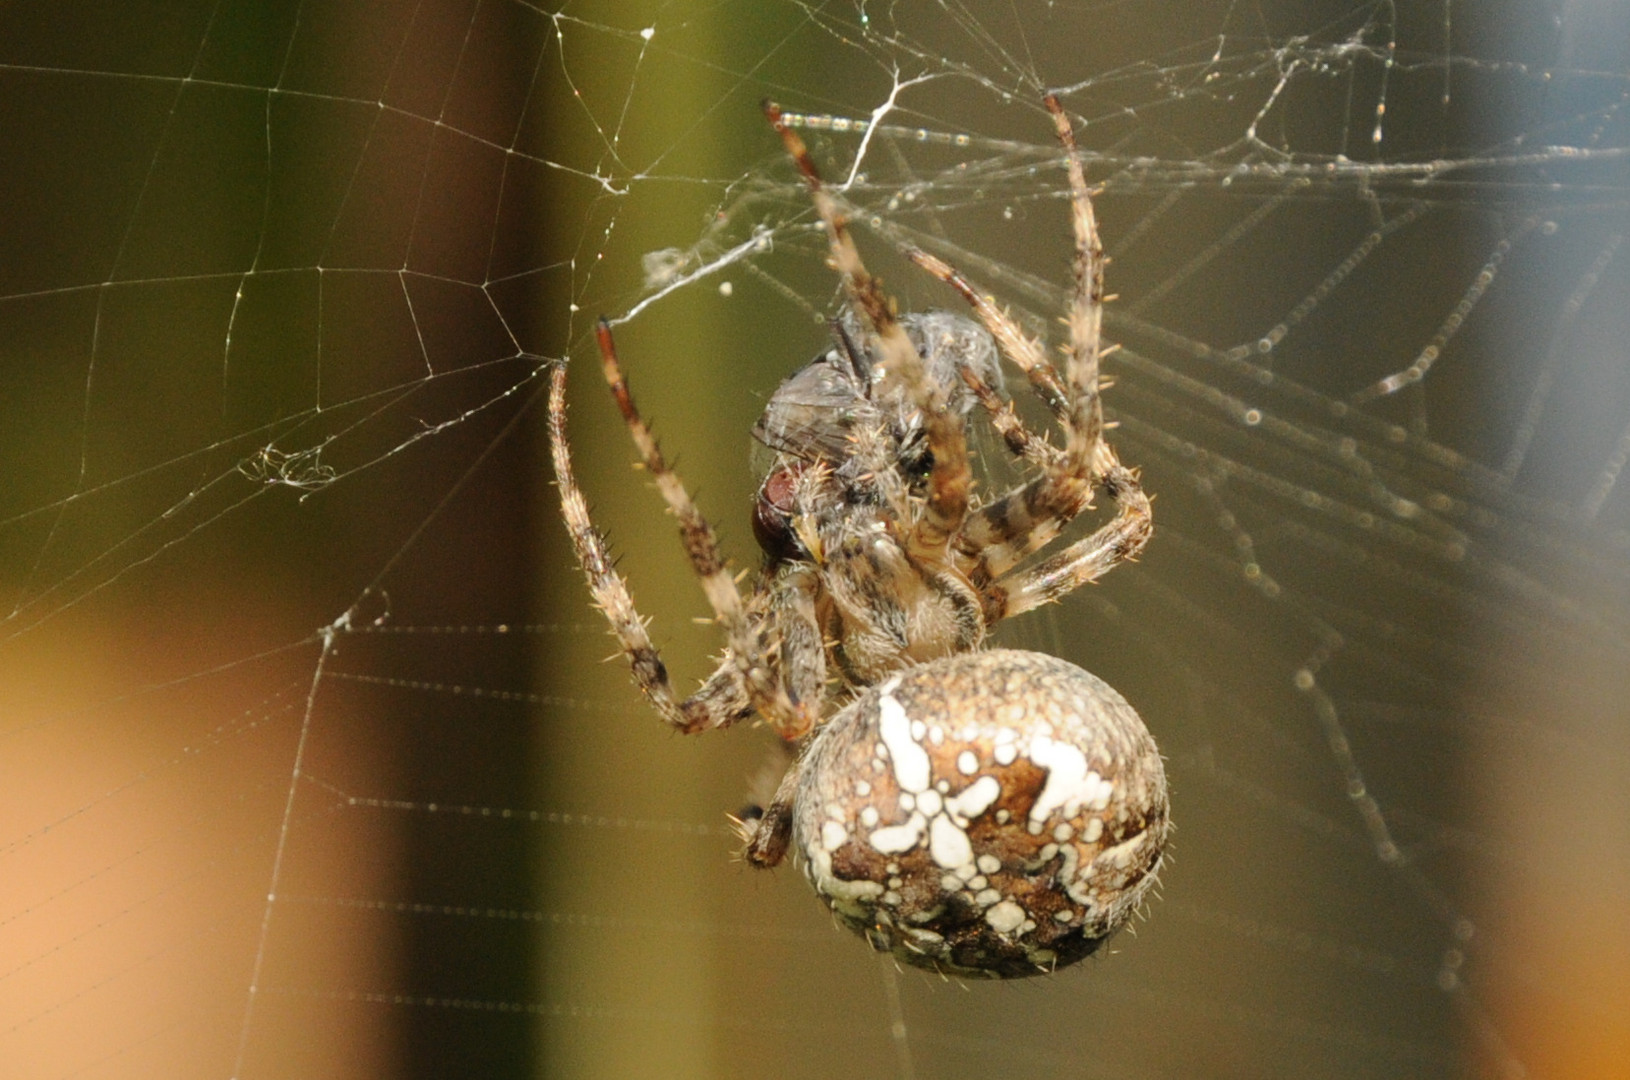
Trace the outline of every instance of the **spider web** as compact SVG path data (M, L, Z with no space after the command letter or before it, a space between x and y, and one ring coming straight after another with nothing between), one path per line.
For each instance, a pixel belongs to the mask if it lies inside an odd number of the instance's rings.
M119 1076L1607 1076L1630 1054L1627 649L1630 270L1630 26L1615 5L918 4L405 2L144 4L84 2L0 10L0 127L8 154L0 232L0 547L6 605L0 629L0 1058L15 1077ZM973 988L896 970L834 927L793 870L757 875L736 862L724 817L763 785L774 755L761 730L681 740L640 705L569 560L547 476L539 402L548 365L571 356L577 465L676 674L702 674L718 641L672 535L592 372L591 316L609 313L638 396L741 565L750 565L748 431L775 383L821 348L836 295L818 226L756 103L780 100L852 207L866 257L908 309L954 302L896 255L907 240L948 258L1054 341L1070 258L1065 179L1039 96L1057 90L1077 123L1109 255L1113 440L1155 495L1157 534L1144 559L1000 636L1081 662L1136 703L1168 757L1178 832L1159 901L1102 956L1054 978Z

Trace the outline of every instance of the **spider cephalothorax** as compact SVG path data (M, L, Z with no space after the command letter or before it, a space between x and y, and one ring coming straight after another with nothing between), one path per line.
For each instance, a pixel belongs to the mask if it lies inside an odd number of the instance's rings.
M782 383L753 432L772 455L756 498L752 525L766 560L745 599L723 564L713 532L667 464L629 395L607 322L598 331L602 367L642 458L678 521L687 552L727 641L724 660L697 692L680 699L575 484L566 436L563 365L552 373L549 427L563 509L576 554L649 702L677 729L693 733L758 716L798 750L770 803L742 822L749 862L773 867L792 847L817 891L842 921L906 962L965 976L1017 977L1047 971L1086 956L1128 919L1156 878L1169 828L1165 779L1158 752L1135 712L1111 687L1072 664L1037 653L981 649L994 623L1057 599L1139 552L1151 534L1148 498L1104 439L1098 370L1103 263L1090 199L1069 124L1054 97L1045 99L1066 154L1077 251L1064 371L1003 312L943 261L910 249L910 259L964 296L978 321L940 312L900 316L862 263L841 208L823 184L801 140L773 104L765 109L807 185L848 295L848 310L833 323L834 346ZM976 498L966 425L977 414L1001 437L1025 478L994 496ZM1023 373L1063 434L1060 446L1031 431L1001 395L998 353ZM1100 488L1117 504L1115 519L1049 556L1033 560L1090 502Z

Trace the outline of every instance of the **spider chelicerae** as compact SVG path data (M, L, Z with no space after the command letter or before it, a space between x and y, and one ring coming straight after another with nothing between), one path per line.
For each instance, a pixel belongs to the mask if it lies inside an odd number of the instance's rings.
M665 460L632 399L605 319L597 327L603 371L647 470L679 524L683 545L726 640L722 662L693 695L680 697L575 482L566 432L565 365L552 371L549 430L565 519L576 555L647 700L673 728L692 734L760 717L796 752L772 799L740 821L750 864L775 867L791 848L817 891L840 920L903 961L957 975L1008 978L1044 973L1087 956L1132 916L1156 878L1170 825L1162 760L1140 718L1118 693L1090 673L1050 655L984 647L995 623L1058 599L1140 552L1152 534L1149 499L1105 439L1099 374L1103 255L1071 124L1055 96L1043 99L1065 153L1075 240L1074 279L1062 373L1033 338L951 266L915 248L907 257L964 297L975 319L939 312L902 316L863 264L838 198L825 187L802 140L773 103L764 109L806 184L848 298L832 327L835 346L789 378L772 397L753 433L773 454L754 505L753 530L766 556L745 597L721 557L714 532ZM990 498L976 494L966 426L977 414L998 434L1026 478ZM1022 373L1062 433L1061 446L1031 429L1002 394L998 353ZM1117 507L1112 521L1046 557L1038 556L1103 489Z

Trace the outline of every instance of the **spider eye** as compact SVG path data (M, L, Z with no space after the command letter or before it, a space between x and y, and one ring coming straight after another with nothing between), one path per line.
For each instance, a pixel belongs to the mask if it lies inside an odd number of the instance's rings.
M783 561L797 558L806 554L792 526L796 486L802 466L793 465L774 469L766 478L759 489L752 520L754 535L761 548L772 560Z

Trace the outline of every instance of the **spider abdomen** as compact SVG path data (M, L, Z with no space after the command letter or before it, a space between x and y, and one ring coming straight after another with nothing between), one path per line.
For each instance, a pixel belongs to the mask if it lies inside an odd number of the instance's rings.
M957 975L1011 978L1043 973L1085 958L1131 918L1156 878L1169 830L1167 789L1161 757L1140 718L1119 694L1097 677L1063 660L1032 652L998 650L945 657L898 673L860 696L819 731L804 760L794 805L793 841L807 876L840 920L904 962Z

